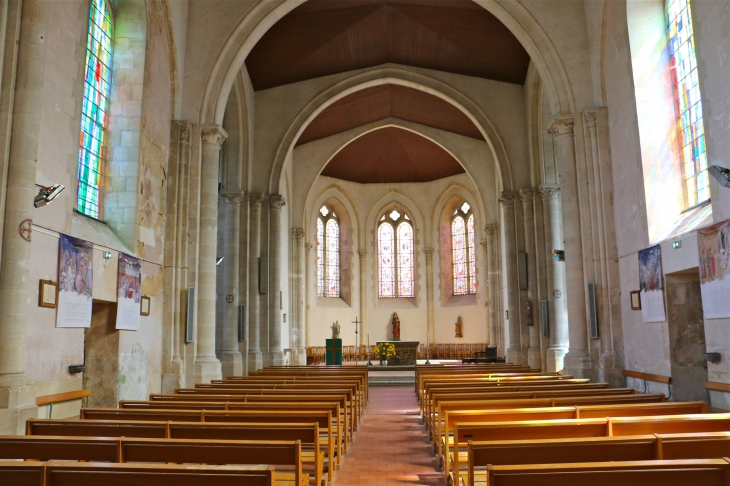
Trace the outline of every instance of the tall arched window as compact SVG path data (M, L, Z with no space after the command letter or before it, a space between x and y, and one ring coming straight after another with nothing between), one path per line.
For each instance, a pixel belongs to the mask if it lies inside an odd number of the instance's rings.
M680 151L683 168L684 186L687 207L691 207L710 198L701 97L697 69L691 12L689 0L668 0L666 5L668 26L669 47L671 58L671 68L678 122Z
M464 202L461 206L454 211L451 224L452 252L453 290L453 295L464 295L476 293L476 277L474 216L468 203Z
M324 204L320 209L317 221L317 271L318 295L322 297L340 297L340 231L338 218L334 211Z
M381 217L377 232L377 241L379 265L379 297L383 298L404 297L415 297L414 272L414 230L409 217L394 209L388 214Z
M100 199L101 177L105 155L105 136L108 124L108 110L111 81L111 72L113 25L111 12L106 0L92 0L90 5L85 70L84 95L82 104L77 195L77 210L81 213L96 218L100 218Z

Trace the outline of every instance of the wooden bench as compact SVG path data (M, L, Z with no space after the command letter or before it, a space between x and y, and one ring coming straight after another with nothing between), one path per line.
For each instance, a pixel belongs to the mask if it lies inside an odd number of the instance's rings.
M314 387L321 385L328 387L334 387L337 385L344 387L352 387L357 395L359 403L363 404L367 403L367 392L362 383L362 377L356 377L350 378L339 376L331 376L325 379L321 377L298 377L294 376L290 377L265 375L258 375L239 380L216 380L210 383L200 383L195 385L195 388L216 388L239 387L243 385L272 384L307 385Z
M578 485L605 486L686 486L691 485L714 486L727 486L730 474L730 466L725 459L715 460L639 461L557 464L489 466L487 484L491 486L525 486L529 485L554 486ZM570 483L565 482L570 477Z
M699 434L660 434L636 436L553 439L540 440L468 442L468 474L466 483L470 486L486 483L486 465L552 464L565 463L669 459L719 459L727 456L730 451L730 432ZM464 475L460 476L463 484Z
M275 478L277 486L307 486L309 482L309 475L302 472L302 458L301 443L297 441L239 441L121 438L117 439L89 437L77 438L50 436L0 436L0 459L46 460L68 460L119 463L160 463L222 465L260 465L285 466L294 472L275 472Z
M86 399L86 404L88 407L88 398L91 394L90 389L82 389L63 393L40 396L36 397L36 404L38 407L42 406L49 405L48 418L52 418L53 404L58 403L75 400L81 400ZM83 400L82 402L82 408L83 406Z
M652 381L665 384L667 385L668 394L667 395L667 400L671 399L672 394L671 387L671 377L667 376L641 372L627 370L623 370L624 382L628 376L637 379L643 380L644 386L643 392L646 393L647 391L647 381Z
M319 425L315 423L266 423L262 422L242 423L210 423L188 422L96 420L28 419L26 436L90 437L116 437L162 439L217 440L254 440L258 441L273 440L295 440L311 448L311 453L302 452L302 462L313 464L316 484L323 477L324 455L318 453L321 446ZM331 483L333 460L332 448L328 447L328 461L327 480Z
M174 484L188 486L209 486L213 483L217 486L275 486L274 468L270 466L211 466L87 463L74 463L54 461L42 462L1 461L0 466L0 483L15 486L97 485L112 486L126 486L132 483L136 486L158 486L162 484Z

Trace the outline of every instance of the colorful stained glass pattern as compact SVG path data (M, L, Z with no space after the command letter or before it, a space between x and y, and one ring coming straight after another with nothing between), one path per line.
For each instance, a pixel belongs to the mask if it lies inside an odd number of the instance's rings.
M453 270L453 291L454 295L463 295L469 293L468 276L468 269L466 227L465 222L462 216L456 216L452 221L452 248Z
M85 71L84 96L82 104L77 196L77 210L81 213L96 218L100 218L100 194L102 166L105 159L105 132L108 125L108 107L111 79L113 25L110 11L105 0L92 0L90 9Z
M325 260L324 255L325 249L324 242L325 238L324 229L324 224L321 219L317 218L317 249L316 253L317 263L317 283L318 295L324 297L325 293L324 289L325 287L324 283L325 279Z
M474 216L473 214L469 216L467 223L467 238L468 248L469 270L469 283L470 293L476 293L477 282L476 278L475 249L475 237Z
M680 135L680 150L684 174L684 184L688 208L710 198L702 107L693 34L692 19L689 0L669 0L667 6L669 45L671 57L671 65Z
M397 275L398 293L398 297L414 297L414 241L413 228L411 224L407 222L403 222L398 225L397 232L397 267L398 271Z
M324 297L340 297L340 281L339 232L339 224L335 219L329 219L326 225L326 261L325 265L326 271L326 279L324 293Z
M396 297L395 266L395 234L393 226L387 223L379 225L378 232L378 248L379 270L379 297L383 298L392 297Z

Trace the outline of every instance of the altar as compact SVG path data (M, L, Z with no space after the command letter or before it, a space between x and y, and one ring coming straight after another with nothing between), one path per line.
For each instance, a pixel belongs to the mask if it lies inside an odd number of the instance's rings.
M400 341L390 340L388 341L378 341L377 344L384 343L389 343L395 345L396 354L401 360L400 365L415 365L417 362L418 349L420 342L418 341Z

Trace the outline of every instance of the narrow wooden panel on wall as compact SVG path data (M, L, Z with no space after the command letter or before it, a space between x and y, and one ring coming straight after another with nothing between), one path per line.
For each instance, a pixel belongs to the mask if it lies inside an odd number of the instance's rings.
M548 304L547 300L541 300L541 323L542 333L543 337L549 337L550 333L549 332L549 323Z
M591 338L595 339L599 338L598 333L597 310L596 301L596 287L594 283L588 283L588 290L589 312Z
M187 303L186 335L186 343L190 343L194 341L195 331L194 333L195 317L195 288L191 286L188 290Z
M239 307L238 317L239 331L239 342L243 342L247 340L246 337L246 329L245 325L246 309L246 305L242 303Z

